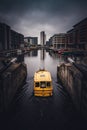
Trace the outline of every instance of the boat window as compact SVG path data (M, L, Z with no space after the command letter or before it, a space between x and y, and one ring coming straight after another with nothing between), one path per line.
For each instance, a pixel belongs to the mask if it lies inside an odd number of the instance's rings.
M47 82L47 87L50 87L51 85L51 83L49 82Z
M36 82L35 85L35 87L39 87L39 82Z
M45 86L46 88L46 82L42 81L44 82L40 82L40 87L44 88Z

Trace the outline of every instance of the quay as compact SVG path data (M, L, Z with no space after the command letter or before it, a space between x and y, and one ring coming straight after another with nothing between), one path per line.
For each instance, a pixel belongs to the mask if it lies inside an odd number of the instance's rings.
M87 65L83 64L69 63L63 63L57 66L57 76L61 81L63 84L63 85L68 92L72 99L77 109L82 115L83 116L87 119Z
M25 54L35 49L37 49L37 47L31 47L29 48L24 48L16 49L8 50L0 51L0 57L8 57L16 55L17 57L18 53Z
M0 61L0 112L7 111L8 107L9 109L10 104L12 101L18 89L23 83L25 80L27 75L27 71L26 64L17 62L11 62L7 64L3 63L5 62Z

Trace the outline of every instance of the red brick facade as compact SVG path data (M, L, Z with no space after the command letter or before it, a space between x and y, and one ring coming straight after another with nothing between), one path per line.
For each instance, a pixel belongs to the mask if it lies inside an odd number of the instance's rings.
M85 18L85 19L81 21L75 25L74 24L73 29L68 31L67 34L67 46L72 48L73 46L75 48L87 50L87 18Z

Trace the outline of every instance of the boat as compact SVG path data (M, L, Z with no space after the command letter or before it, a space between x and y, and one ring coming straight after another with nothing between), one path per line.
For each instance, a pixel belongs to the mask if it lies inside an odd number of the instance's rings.
M67 52L63 52L62 55L73 55L77 56L84 55L84 52L82 51L65 51Z
M67 52L63 52L62 55L74 55L74 52L70 51L65 51Z
M35 72L34 77L34 96L46 97L51 96L53 95L53 91L52 80L50 72L46 70L42 69L43 70L37 70L39 71Z
M58 50L58 54L61 54L65 52L68 52L68 49L63 48Z

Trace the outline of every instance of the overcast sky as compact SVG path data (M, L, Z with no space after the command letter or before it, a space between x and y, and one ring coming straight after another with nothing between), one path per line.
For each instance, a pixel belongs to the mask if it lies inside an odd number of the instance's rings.
M47 36L47 39L51 36L56 33L63 33L73 28L72 27L72 26L81 20L82 20L87 17L87 0L0 0L0 21L3 22L4 22L11 26L11 28L20 33L24 34L24 36L38 36L39 38L40 32L41 31L45 31Z

